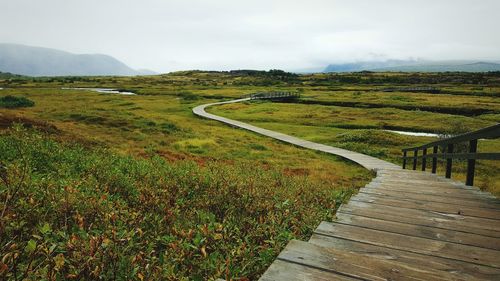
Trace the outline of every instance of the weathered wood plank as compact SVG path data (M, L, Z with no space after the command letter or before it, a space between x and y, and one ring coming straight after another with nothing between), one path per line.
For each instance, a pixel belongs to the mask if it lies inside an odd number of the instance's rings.
M489 203L498 204L499 201L492 198L487 197L480 195L467 192L458 192L451 190L443 191L445 190L440 190L433 188L429 189L419 188L414 187L416 186L411 186L411 188L398 185L376 184L371 183L363 188L367 190L372 189L393 191L402 192L431 195L442 196L446 196L459 199L483 200Z
M495 200L490 194L483 192L478 189L474 187L463 188L459 186L455 186L447 183L436 183L432 182L424 183L420 183L412 180L402 181L398 182L394 181L377 179L371 182L369 186L374 186L381 185L389 187L393 187L404 188L410 191L413 190L424 191L435 190L433 191L447 192L453 194L469 196L475 196L479 198L487 198Z
M482 192L482 191L475 187L466 186L462 184L457 184L446 182L431 181L421 182L409 179L405 180L398 181L392 180L389 178L384 178L376 177L368 186L374 186L381 185L393 187L405 188L409 190L438 190L448 192L453 192L459 194L473 195L477 196L481 198L486 198L500 202L497 198L486 192Z
M397 185L413 188L426 188L431 187L435 188L450 189L458 191L462 191L473 192L482 193L478 188L464 185L460 183L449 182L439 181L432 181L432 180L424 182L412 179L406 179L396 180L387 176L383 177L377 177L371 182L374 184L384 184L388 185L399 186Z
M458 260L491 267L500 268L499 251L471 246L452 243L448 243L441 241L392 233L355 226L332 223L331 224L321 223L314 233L335 237L348 239L380 246L434 256Z
M496 238L474 234L461 232L426 226L417 225L405 223L388 221L380 219L358 216L350 214L341 213L337 215L335 223L339 223L357 226L406 235L419 237L460 244L479 247L496 250L500 250L500 238ZM323 222L323 224L330 224L327 222Z
M500 224L491 224L490 220L472 217L465 217L461 215L453 215L425 210L405 209L391 206L379 205L369 203L352 201L341 206L338 213L346 213L376 218L405 223L410 223L441 228L458 231L493 237L500 237Z
M333 281L337 280L342 281L348 281L359 280L361 279L341 275L310 267L299 264L292 263L277 259L273 263L267 270L259 280L264 281L274 281L278 280L295 281Z
M410 200L401 200L378 196L378 195L358 193L357 195L351 198L351 201L360 201L370 203L377 203L375 204L394 206L404 208L427 210L451 214L459 214L465 216L470 216L484 218L493 220L489 223L496 224L494 223L500 224L500 210L480 208L465 206L453 205L441 203Z
M485 200L479 197L458 198L442 194L432 194L409 192L398 190L394 190L387 188L369 187L371 188L362 188L360 191L360 196L368 196L381 197L398 200L408 200L418 202L425 202L441 204L457 205L469 208L485 209L494 212L500 212L500 204L497 204L493 201ZM451 199L445 202L445 198L449 198Z
M413 175L409 173L404 172L394 173L388 173L384 170L376 180L379 181L393 181L399 183L399 182L418 181L423 181L427 183L441 185L450 185L458 187L469 188L468 186L463 185L463 183L454 181L443 177L433 176L429 173L421 172L417 175Z
M420 268L431 268L449 274L450 278L463 278L469 280L500 280L500 269L484 266L477 265L456 260L438 257L432 257L427 255L421 254L364 243L354 241L347 239L332 237L323 235L313 234L308 242L325 247L352 252L376 259L390 259L403 265L408 264Z
M460 199L452 197L446 196L435 195L416 193L388 190L383 190L375 188L371 189L363 188L359 192L361 193L372 194L380 196L390 197L396 199L401 199L423 201L443 203L458 205L462 206L466 206L495 209L500 210L500 204L490 203L486 201L479 198L475 199L470 198L466 199L462 198Z
M404 266L401 264L383 256L375 258L349 251L340 250L332 247L323 247L310 243L294 240L293 239L280 254L278 259L315 268L323 269L326 271L333 272L365 280L451 280L450 275L430 268L418 268L418 266L408 264Z
M462 186L462 184L450 181L449 179L445 180L438 178L432 178L427 176L423 177L415 177L406 173L402 173L397 175L390 175L384 174L378 175L374 182L394 182L395 184L407 182L423 182L426 184L433 184L437 186L441 186L445 185L450 186Z

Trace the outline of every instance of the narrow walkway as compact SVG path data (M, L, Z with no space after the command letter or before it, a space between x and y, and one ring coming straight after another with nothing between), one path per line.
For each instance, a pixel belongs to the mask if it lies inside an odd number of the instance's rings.
M500 280L500 201L490 194L454 181L428 173L405 170L394 164L366 155L308 141L204 112L208 106L246 101L250 99L240 99L231 101L201 105L193 109L194 114L248 130L298 146L337 155L353 161L368 169L377 171L377 177L338 210L336 222L321 222L308 242L292 240L260 279L263 280Z
M241 102L251 100L248 98L240 99L224 102L213 103L199 106L193 108L193 113L199 116L219 121L227 124L233 126L248 130L266 136L301 147L324 152L340 156L353 161L370 170L389 169L401 169L400 167L391 163L363 154L339 148L316 143L273 131L261 128L237 121L215 115L205 112L205 108L210 106Z

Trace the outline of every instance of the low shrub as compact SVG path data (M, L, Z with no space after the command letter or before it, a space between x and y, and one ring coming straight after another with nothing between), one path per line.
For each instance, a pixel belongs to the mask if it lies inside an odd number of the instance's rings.
M199 99L200 97L197 95L189 91L180 91L182 92L178 92L176 95L186 101L195 101Z
M194 162L182 161L172 164L157 156L146 159L138 159L95 148L84 148L76 144L58 143L47 136L18 126L0 135L0 211L0 242L1 248L0 279L15 280L188 280L205 280L219 277L256 279L270 264L290 239L306 239L321 220L332 219L336 207L351 193L352 189L336 190L313 184L306 177L288 176L269 168L263 169L254 165L209 161L200 166Z
M28 99L29 98L14 96L10 95L6 95L8 96L0 97L0 108L13 108L28 107L32 107L36 104L33 101Z

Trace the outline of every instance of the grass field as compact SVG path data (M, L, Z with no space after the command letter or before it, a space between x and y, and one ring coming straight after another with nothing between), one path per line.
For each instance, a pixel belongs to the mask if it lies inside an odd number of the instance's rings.
M316 142L344 148L387 160L394 163L401 164L401 149L421 145L438 139L434 137L425 137L402 135L385 130L389 129L413 132L432 132L446 135L477 129L495 124L495 122L475 117L470 117L420 111L408 111L391 108L375 108L371 109L351 108L321 105L262 102L246 102L248 103L231 104L215 107L208 110L212 113L246 122L265 128L285 133ZM500 176L498 172L500 166L498 162L490 161L479 161L475 185L496 195L500 194ZM500 140L479 140L479 150L483 152L497 152L500 147ZM466 161L455 161L454 178L464 181L466 168ZM439 174L444 175L443 163L439 164Z
M23 97L35 103L32 107L0 108L1 210L1 250L0 277L15 280L65 279L172 280L201 280L218 278L255 279L264 271L290 239L306 239L321 220L332 220L338 205L370 180L373 174L350 162L336 157L298 148L194 116L190 110L196 105L233 98L260 91L297 91L303 96L299 101L291 103L252 102L209 108L211 112L317 142L338 146L400 163L401 148L426 143L435 138L405 136L383 131L394 130L454 134L473 130L500 122L500 73L476 74L452 73L432 74L374 73L298 75L282 72L208 72L191 71L144 77L112 77L8 78L0 81L0 97L10 96ZM498 163L479 161L477 186L500 195ZM440 87L441 93L384 92L385 88L423 86ZM62 89L79 87L115 88L134 92L138 95L103 94L90 91ZM480 151L499 151L499 141L480 141ZM463 179L463 164L456 163L456 179Z

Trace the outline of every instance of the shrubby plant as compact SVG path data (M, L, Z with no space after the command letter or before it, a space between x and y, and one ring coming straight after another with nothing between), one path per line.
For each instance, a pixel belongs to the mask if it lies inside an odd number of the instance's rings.
M35 105L35 103L27 98L9 95L2 97L0 97L0 108L12 108L27 107L31 107Z
M349 191L323 189L308 182L306 178L285 176L279 172L250 165L233 165L217 162L208 162L201 166L193 162L181 161L171 164L152 154L147 160L114 154L108 150L84 148L77 144L59 143L45 135L16 126L0 136L0 212L0 278L12 280L188 280L203 280L221 277L257 278L273 260L290 239L308 237L321 220L332 218L336 206L349 195Z

